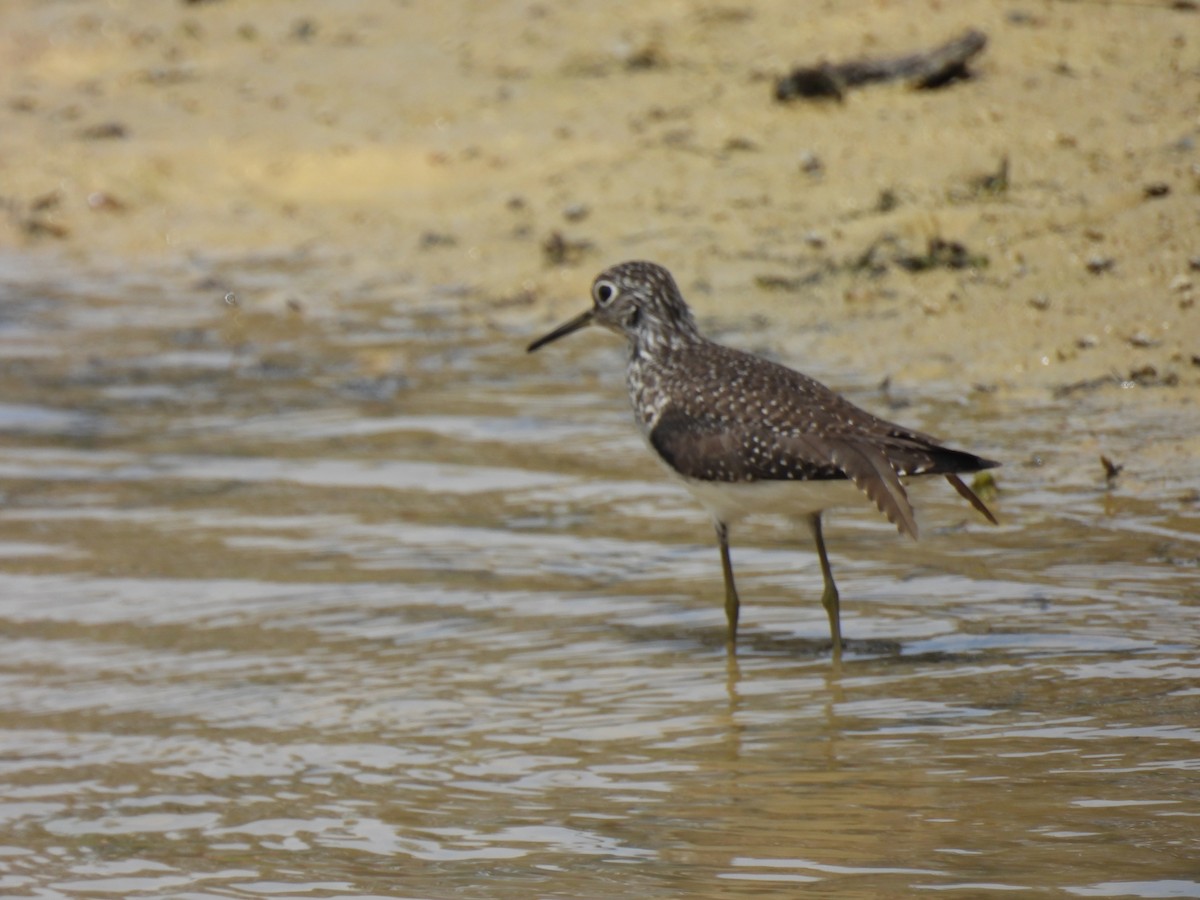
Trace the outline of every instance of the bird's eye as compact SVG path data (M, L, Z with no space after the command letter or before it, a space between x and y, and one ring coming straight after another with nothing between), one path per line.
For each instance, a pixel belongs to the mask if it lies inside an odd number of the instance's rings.
M593 295L596 303L602 306L606 305L612 301L617 295L618 291L615 285L608 281L600 281L595 286L593 290Z

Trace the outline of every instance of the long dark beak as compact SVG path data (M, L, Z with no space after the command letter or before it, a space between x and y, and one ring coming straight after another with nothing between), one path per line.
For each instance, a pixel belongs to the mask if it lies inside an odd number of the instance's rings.
M543 346L591 324L594 316L594 309L590 309L529 344L526 352L533 352Z

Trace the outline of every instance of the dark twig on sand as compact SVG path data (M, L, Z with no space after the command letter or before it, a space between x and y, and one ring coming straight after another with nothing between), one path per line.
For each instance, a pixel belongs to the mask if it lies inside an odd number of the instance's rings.
M876 81L905 80L916 89L932 89L968 76L967 62L986 47L987 37L981 31L969 30L952 40L930 50L886 59L861 59L838 63L822 62L815 66L799 67L777 81L775 88L776 100L787 101L797 98L814 98L831 97L841 100L848 89Z

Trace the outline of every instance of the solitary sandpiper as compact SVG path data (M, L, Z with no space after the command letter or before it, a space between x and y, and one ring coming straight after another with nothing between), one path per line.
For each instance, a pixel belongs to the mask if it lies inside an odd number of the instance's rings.
M847 505L863 493L898 530L916 540L918 529L902 478L940 474L981 514L994 524L995 517L958 475L998 466L997 462L942 445L937 439L875 417L809 377L763 358L703 338L670 272L655 263L635 261L615 265L597 276L592 285L593 307L528 345L528 352L594 323L625 337L629 345L627 383L638 426L655 454L709 512L715 524L723 571L729 644L736 642L739 607L728 543L730 525L752 513L777 513L809 526L815 543L824 580L822 603L829 617L833 655L840 658L842 647L839 600L822 533L821 513L829 507Z

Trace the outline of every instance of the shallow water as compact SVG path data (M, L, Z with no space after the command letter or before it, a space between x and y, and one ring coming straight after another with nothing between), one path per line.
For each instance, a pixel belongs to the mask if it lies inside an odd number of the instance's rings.
M835 515L827 531L850 649L840 668L830 664L816 558L778 521L751 522L734 535L745 628L735 660L724 652L720 570L709 524L682 491L663 481L627 419L616 345L594 333L526 358L523 343L547 324L491 325L474 299L405 285L361 284L327 303L288 308L281 270L239 274L246 295L160 273L82 284L8 276L0 319L0 624L0 893L7 897L447 897L758 896L810 890L849 897L984 896L1019 890L1080 896L1200 897L1200 673L1196 578L1200 547L1194 460L1167 478L1105 487L1080 447L1189 429L1116 391L1055 401L981 395L964 405L952 385L934 385L899 411L876 391L842 382L860 403L1001 458L998 529L979 522L945 485L917 496L924 539L913 545L864 509Z

